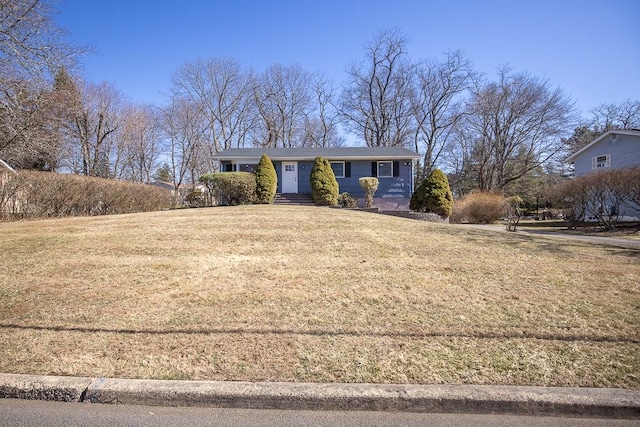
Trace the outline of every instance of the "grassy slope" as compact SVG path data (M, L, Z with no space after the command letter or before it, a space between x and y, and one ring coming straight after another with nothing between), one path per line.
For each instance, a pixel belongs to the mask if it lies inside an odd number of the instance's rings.
M330 209L275 206L238 207L0 224L0 371L68 375L234 380L514 384L640 388L640 255L639 251L445 226L360 212Z

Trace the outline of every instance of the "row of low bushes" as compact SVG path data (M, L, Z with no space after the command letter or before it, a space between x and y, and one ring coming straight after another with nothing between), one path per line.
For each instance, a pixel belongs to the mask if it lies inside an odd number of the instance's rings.
M569 228L576 228L577 224L583 221L594 220L602 227L611 230L620 222L622 213L626 212L632 216L640 216L640 167L633 168L615 169L594 173L568 180L552 189L550 196L555 206L563 209L563 215Z
M38 218L116 214L161 210L172 206L172 199L169 191L148 185L76 175L34 171L21 171L17 174L8 176L0 186L0 218L6 219Z
M547 190L547 198L556 209L560 210L569 228L576 228L579 223L593 221L606 230L613 229L623 218L623 213L636 217L640 216L640 167L623 169L615 169L590 174L568 180ZM491 223L503 218L509 217L520 200L516 197L506 198L500 194L483 192L476 192L456 201L451 218L451 222L466 223Z

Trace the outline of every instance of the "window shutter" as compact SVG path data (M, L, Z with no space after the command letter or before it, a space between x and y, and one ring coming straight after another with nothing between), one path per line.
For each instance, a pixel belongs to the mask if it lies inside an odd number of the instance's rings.
M592 160L592 169L596 169L597 165L597 157L593 157Z
M399 166L399 161L394 161L393 164L393 175L394 177L398 177L400 176L399 171L400 173Z
M606 158L606 167L611 167L611 155L607 155Z
M344 175L346 177L351 177L351 162L345 162L345 166Z
M371 176L373 177L377 177L377 162L372 162L371 165Z

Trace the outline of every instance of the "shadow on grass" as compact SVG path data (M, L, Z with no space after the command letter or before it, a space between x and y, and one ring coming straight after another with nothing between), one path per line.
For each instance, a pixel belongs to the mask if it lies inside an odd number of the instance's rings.
M520 333L512 332L466 332L460 333L439 331L403 332L351 331L339 331L318 329L314 330L237 328L181 329L153 330L154 329L101 328L58 326L24 325L14 324L0 324L0 329L11 329L41 331L64 332L99 333L129 334L140 335L169 335L173 334L196 335L246 334L255 335L292 335L315 336L344 336L367 337L408 338L461 338L484 339L530 339L546 341L622 343L630 343L635 344L640 343L640 338L608 336L560 335L524 332Z
M614 237L561 234L553 231L531 230L522 229L517 232L508 232L497 228L493 230L483 229L475 230L471 229L463 230L465 241L483 245L489 243L502 243L514 249L529 250L539 250L560 255L571 255L576 248L587 249L598 247L612 255L617 255L640 259L640 240L623 239Z

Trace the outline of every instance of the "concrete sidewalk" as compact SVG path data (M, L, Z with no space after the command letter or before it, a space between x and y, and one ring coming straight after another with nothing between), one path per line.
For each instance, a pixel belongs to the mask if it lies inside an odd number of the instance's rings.
M15 398L115 404L170 406L195 406L255 409L332 410L395 411L445 413L483 413L575 416L617 418L640 418L640 390L581 388L561 388L506 386L440 385L345 384L329 383L275 383L143 380L73 377L38 376L11 374L0 374L0 398Z

